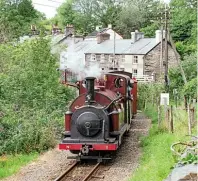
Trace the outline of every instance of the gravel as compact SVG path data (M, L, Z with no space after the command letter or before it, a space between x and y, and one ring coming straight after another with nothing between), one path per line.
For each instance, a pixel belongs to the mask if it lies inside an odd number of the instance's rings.
M118 152L116 156L116 157L115 161L114 159L112 165L109 170L104 173L105 177L103 181L127 181L133 173L137 168L139 163L140 155L141 157L140 137L142 136L146 136L150 127L151 123L151 120L146 118L140 113L138 113L137 117L133 121L131 130L129 131L129 135L123 140L123 144Z
M133 124L128 136L124 138L123 143L121 147L118 151L115 158L111 162L107 164L108 169L106 169L103 173L105 176L103 181L124 181L129 179L133 172L137 169L139 161L141 155L140 138L142 136L147 136L149 128L151 124L151 121L145 117L142 113L138 113L136 119L133 120ZM69 164L71 164L71 160L66 159L68 158L66 157L71 155L71 153L67 151L61 151L56 148L40 156L36 161L29 164L21 169L17 174L7 178L2 181L51 181L58 177L60 174L66 170Z

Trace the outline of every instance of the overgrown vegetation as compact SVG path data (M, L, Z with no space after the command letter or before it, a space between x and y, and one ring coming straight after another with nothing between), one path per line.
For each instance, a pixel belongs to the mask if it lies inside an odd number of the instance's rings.
M38 153L32 153L30 154L24 154L12 156L11 155L9 156L4 156L0 158L0 179L16 173L18 172L21 167L33 160L37 158L38 157Z
M34 24L38 24L38 22L44 19L44 15L43 15L35 9L34 8L31 0L0 0L0 43L3 42L7 42L20 37L20 36L29 35L31 32L31 25Z
M192 99L197 97L197 90L196 92L197 84L197 55L198 54L194 53L193 54L185 56L184 59L184 61L182 61L182 66L184 70L185 75L187 80L187 84L185 86L182 77L181 72L179 68L179 67L172 69L171 68L169 72L170 82L170 91L171 95L173 93L173 89L177 89L178 95L180 99L183 99L183 96L187 96L187 97Z
M149 132L148 137L142 137L141 143L143 154L140 163L139 167L129 180L134 181L151 181L155 180L156 181L160 181L166 178L169 174L171 170L175 165L178 160L172 153L170 147L175 142L187 140L190 138L185 136L188 135L188 131L187 112L183 110L174 111L174 133L170 133L167 128L167 124L164 119L164 113L162 116L162 120L161 125L162 126L158 127L158 110L157 105L159 105L159 99L160 93L164 91L162 85L140 84L138 86L138 98L139 108L144 111L144 112L152 121L152 126ZM196 132L195 127L193 132ZM192 159L191 157L188 158Z
M63 111L65 111L68 100L72 99L72 94L70 90L59 84L59 74L56 70L56 64L57 60L50 52L49 40L41 38L40 38L20 44L13 45L9 44L0 45L0 55L1 53L0 62L0 155L7 154L29 153L33 151L43 151L56 145L57 133L61 133L62 123L62 119Z

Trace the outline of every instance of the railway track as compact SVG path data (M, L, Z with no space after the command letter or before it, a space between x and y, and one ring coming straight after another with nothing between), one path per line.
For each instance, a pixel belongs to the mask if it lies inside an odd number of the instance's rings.
M93 178L98 179L96 178L102 179L105 177L100 175L96 176L98 175L94 175L99 169L100 165L101 165L100 163L94 164L83 164L79 162L76 161L72 163L71 164L67 170L64 173L54 180L55 181L89 181Z

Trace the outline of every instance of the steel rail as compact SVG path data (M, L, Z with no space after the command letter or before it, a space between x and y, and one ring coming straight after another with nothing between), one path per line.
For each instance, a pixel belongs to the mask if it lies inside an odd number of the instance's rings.
M97 163L94 167L90 172L90 173L86 175L86 177L81 181L88 181L91 177L92 175L98 167L99 167L100 163Z
M61 181L73 168L79 163L77 161L73 163L64 173L54 180L55 181Z

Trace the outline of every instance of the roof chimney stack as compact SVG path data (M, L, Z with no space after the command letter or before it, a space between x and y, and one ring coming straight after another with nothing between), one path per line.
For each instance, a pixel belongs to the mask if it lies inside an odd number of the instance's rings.
M160 43L162 38L164 39L165 37L165 30L163 30L163 38L162 35L162 31L160 30L156 30L155 35L156 33L155 39L156 37L156 43Z
M75 29L74 31L74 26L70 24L67 24L66 28L65 26L65 34L66 36L70 35L74 35Z
M98 33L97 36L97 44L99 44L105 41L110 39L110 34L106 33Z
M131 32L131 37L132 43L134 43L139 40L144 38L144 33L140 32L137 30L134 31L136 32Z

